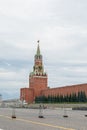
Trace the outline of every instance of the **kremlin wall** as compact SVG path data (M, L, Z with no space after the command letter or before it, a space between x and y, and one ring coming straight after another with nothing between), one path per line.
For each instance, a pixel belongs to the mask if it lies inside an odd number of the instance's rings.
M86 96L87 94L87 84L79 84L77 85L67 86L55 88L47 89L49 90L45 90L41 93L45 96L52 95L58 96L56 95L64 95L62 96L66 95L69 95L73 93L76 93L77 95L77 93L82 91L85 92Z
M78 94L77 93L82 91L85 92L86 96L87 94L87 84L80 84L76 85L68 86L53 88L49 88L48 85L48 76L46 72L44 72L44 69L42 56L40 52L40 49L39 44L38 42L37 51L34 58L34 63L33 70L29 75L29 87L27 88L21 88L20 91L20 100L24 101L22 100L24 100L28 103L32 103L34 102L36 97L43 96L51 96L64 95L62 96L67 95L69 95L73 93L74 93Z

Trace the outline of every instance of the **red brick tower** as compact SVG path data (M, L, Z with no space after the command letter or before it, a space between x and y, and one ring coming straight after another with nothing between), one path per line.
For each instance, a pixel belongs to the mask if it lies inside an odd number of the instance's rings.
M41 95L42 94L42 90L46 90L47 88L47 76L46 72L44 72L43 62L41 52L40 54L39 40L38 42L37 51L35 57L34 56L34 61L33 72L30 73L29 78L29 88L32 89L33 89L34 95L33 99L34 97L34 100L36 96L37 97Z

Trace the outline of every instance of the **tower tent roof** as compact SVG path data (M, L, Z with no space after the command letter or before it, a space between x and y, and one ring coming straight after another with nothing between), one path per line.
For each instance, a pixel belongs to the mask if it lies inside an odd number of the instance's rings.
M37 50L37 54L35 54L39 56L40 54L40 47L38 43Z

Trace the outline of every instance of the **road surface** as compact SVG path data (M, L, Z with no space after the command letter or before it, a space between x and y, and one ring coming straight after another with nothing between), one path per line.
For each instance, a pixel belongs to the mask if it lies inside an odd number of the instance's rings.
M20 109L4 108L0 108L0 130L87 130L87 117L84 116L87 115L87 111L79 111L75 110L55 109L45 109L41 111L41 113L39 109ZM38 118L39 114L42 114L42 116L45 118ZM16 118L14 119L12 119L12 115L15 114ZM66 115L69 117L64 117L62 116Z

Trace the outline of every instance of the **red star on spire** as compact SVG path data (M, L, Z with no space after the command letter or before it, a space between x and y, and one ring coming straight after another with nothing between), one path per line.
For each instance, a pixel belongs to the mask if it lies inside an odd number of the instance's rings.
M38 40L37 42L39 43L41 41Z

